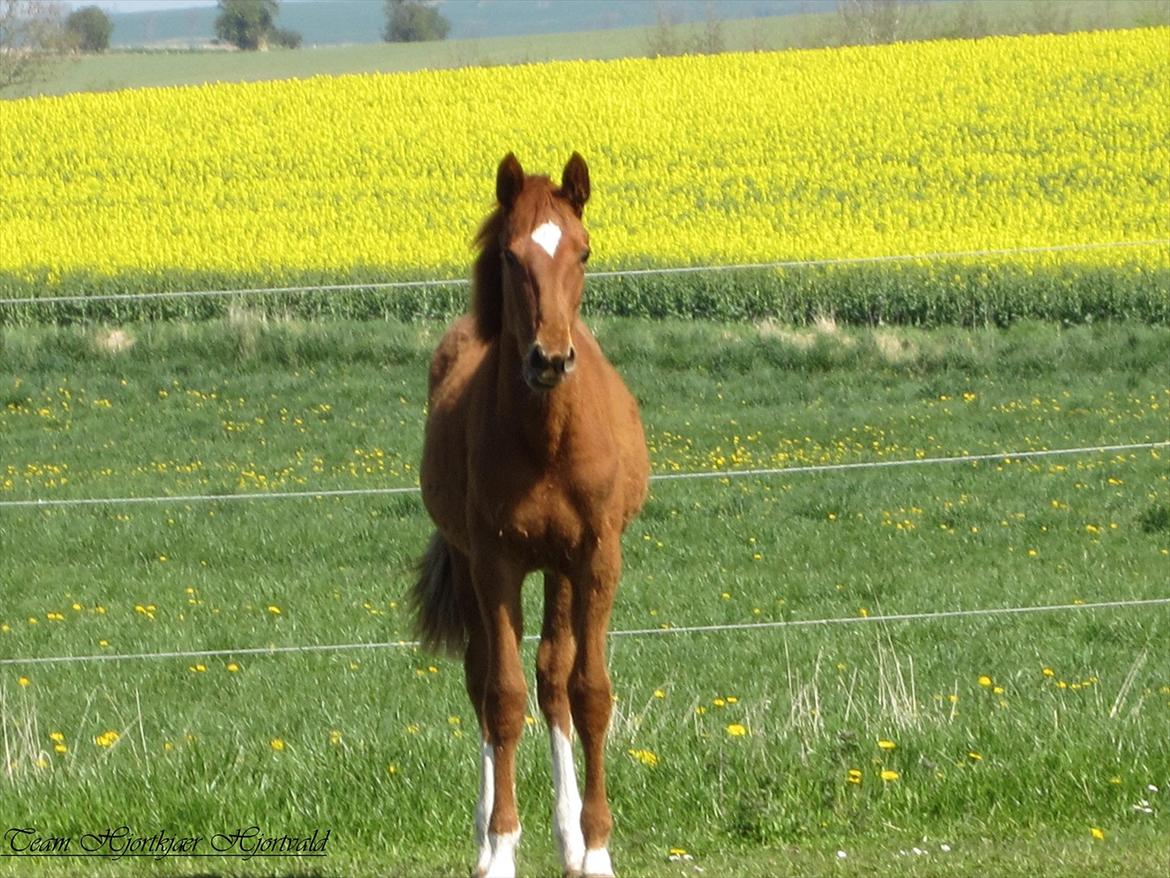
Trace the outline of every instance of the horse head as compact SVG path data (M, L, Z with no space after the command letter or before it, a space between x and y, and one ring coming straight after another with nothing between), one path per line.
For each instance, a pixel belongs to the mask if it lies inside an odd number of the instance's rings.
M524 379L532 389L541 392L555 388L573 372L577 360L571 332L583 297L584 267L589 255L589 237L582 223L583 208L590 195L589 171L583 158L574 152L563 170L559 189L545 176L526 175L516 157L510 152L499 165L496 188L501 220L496 242L484 241L485 246L499 245L501 290L500 336L515 343Z

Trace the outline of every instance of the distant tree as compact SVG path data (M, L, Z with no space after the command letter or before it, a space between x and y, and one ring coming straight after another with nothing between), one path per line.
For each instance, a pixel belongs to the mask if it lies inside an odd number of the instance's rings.
M386 42L411 42L441 40L445 39L450 30L450 23L437 9L434 4L420 0L386 0L385 5L387 23L383 36Z
M989 35L992 30L982 5L976 0L963 0L957 5L953 24L949 32L944 33L943 36L955 38L977 38Z
M708 0L706 7L706 14L703 29L696 36L694 43L694 50L696 54L719 54L725 50L725 46L721 22L717 11L714 2Z
M272 42L283 48L296 49L301 47L303 38L300 32L289 29L275 28L270 33L270 38Z
M842 40L845 44L887 44L913 38L919 17L927 6L907 0L837 0L837 13L843 29Z
M276 28L274 22L279 11L278 0L217 0L220 11L215 23L216 37L243 50L267 49L270 42L289 48L298 48L301 43L301 35L294 31Z
M98 6L87 6L76 10L69 14L65 21L64 29L67 42L82 52L99 53L108 49L113 26L109 16Z
M1029 28L1032 33L1044 34L1067 33L1071 28L1071 10L1067 4L1058 3L1051 0L1032 0Z
M679 15L675 9L660 0L656 0L655 7L656 25L648 31L647 42L647 54L651 57L666 57L680 54L684 51L681 45L678 34Z
M61 7L50 0L0 0L0 89L32 81L62 48L62 31L59 13Z

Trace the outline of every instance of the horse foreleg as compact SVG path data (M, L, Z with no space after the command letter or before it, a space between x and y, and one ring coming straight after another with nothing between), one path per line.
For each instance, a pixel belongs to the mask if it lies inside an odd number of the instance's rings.
M481 721L484 738L481 791L481 806L491 799L487 824L487 846L481 845L477 873L485 878L515 878L515 852L520 836L520 825L516 805L514 779L515 752L524 726L526 687L520 659L520 640L522 632L520 593L524 572L520 567L494 559L473 561L472 577L479 604L488 658ZM486 866L483 861L489 847Z
M567 685L576 652L572 615L572 581L559 573L546 573L544 581L544 618L537 658L537 679L538 699L549 730L554 793L553 820L553 834L565 876L581 876L585 847L580 821L582 803L579 795L571 741L572 727Z
M616 538L600 542L586 570L574 588L573 624L577 645L577 650L569 684L572 718L582 742L584 754L585 783L581 822L585 845L582 872L588 878L613 878L613 869L608 847L612 826L612 818L607 799L604 758L604 742L612 707L612 690L607 667L606 644L608 626L620 570L620 545Z

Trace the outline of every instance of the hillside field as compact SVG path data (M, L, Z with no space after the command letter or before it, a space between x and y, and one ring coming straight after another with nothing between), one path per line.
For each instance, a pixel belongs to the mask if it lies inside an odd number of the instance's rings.
M598 61L157 88L0 102L0 816L2 878L445 878L468 873L480 742L459 665L414 647L405 596L431 529L417 494L428 360L448 318L464 309L474 228L491 207L496 163L513 149L529 172L558 172L574 149L591 164L586 318L640 403L655 480L645 509L628 529L610 649L616 699L607 752L621 876L1166 878L1170 864L1170 286L1170 27L838 49ZM71 840L123 826L134 837L330 833L324 858L10 857L23 830ZM559 875L550 833L546 737L532 685L518 768L522 876ZM540 590L528 583L524 611L533 634Z
M143 293L466 277L472 231L491 206L493 170L513 150L530 172L557 173L574 149L590 161L594 194L587 213L597 270L970 253L887 263L823 265L741 275L633 278L597 288L590 305L601 313L811 321L819 311L859 323L1005 323L1028 317L1076 322L1123 317L1164 324L1170 319L1170 252L1168 241L1170 89L1169 29L1158 29L779 53L593 62L133 91L0 103L0 298ZM224 316L225 301L164 301L0 308L0 319L125 319L130 316ZM306 316L323 309L337 316L451 314L456 300L403 289L372 308L368 296L282 299L283 306ZM1052 251L980 255L1020 247Z

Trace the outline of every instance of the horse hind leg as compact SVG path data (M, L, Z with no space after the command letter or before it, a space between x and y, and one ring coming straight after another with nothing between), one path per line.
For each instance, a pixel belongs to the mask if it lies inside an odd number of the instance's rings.
M463 598L468 639L464 657L464 670L466 691L475 711L480 733L480 782L474 815L473 836L476 849L476 864L473 874L474 878L481 878L486 875L492 859L492 847L489 839L488 824L494 801L494 753L490 741L484 714L489 660L486 632L481 620L479 607L471 583L467 560L462 557L459 572L465 579L466 590Z
M580 823L581 803L573 757L571 714L568 693L568 681L573 665L576 649L572 625L572 585L569 577L549 572L544 577L544 617L541 639L537 655L537 678L538 700L549 730L554 798L552 825L554 839L565 877L582 875L585 845Z

